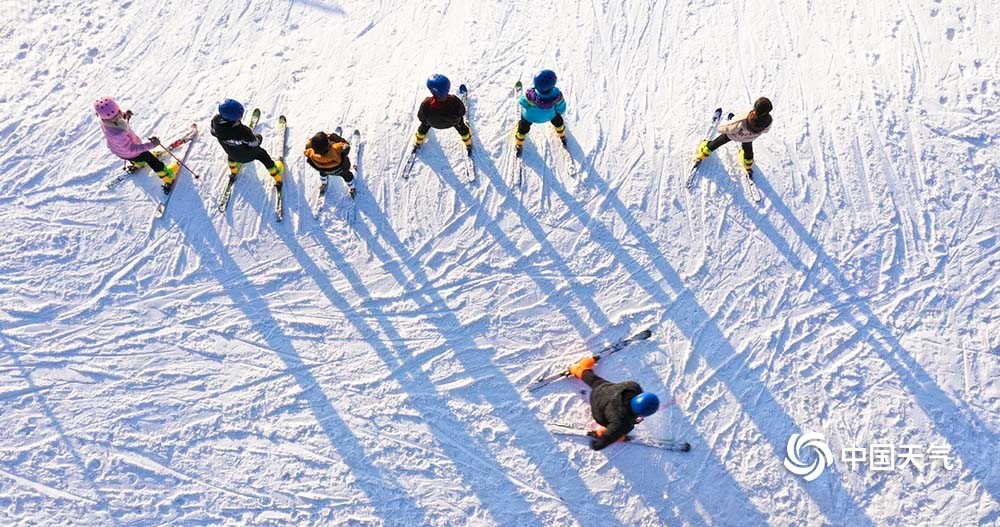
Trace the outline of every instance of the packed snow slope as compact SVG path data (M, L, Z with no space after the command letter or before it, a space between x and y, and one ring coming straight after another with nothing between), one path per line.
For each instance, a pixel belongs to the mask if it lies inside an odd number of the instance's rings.
M1000 114L1000 6L997 2L602 0L532 2L375 1L370 0L3 2L0 129L0 525L964 525L1000 524L1000 299L996 290L1000 265ZM531 379L649 326L654 337L600 363L596 372L615 381L634 379L665 403L636 433L691 442L688 454L620 444L594 453L582 439L549 434L546 422L590 423L580 381L565 380L535 394L524 391ZM165 218L152 219L160 187L146 171L109 191L103 185L122 165L104 146L91 101L106 94L133 110L137 133L168 138L195 121L203 130L185 161L201 178L182 172ZM226 214L215 211L225 172L224 155L207 131L217 103L227 96L264 111L260 131L271 146L279 113L287 115L290 129L285 222L275 222L268 176L260 164L246 166ZM398 177L428 75L437 71L470 86L478 178L467 183L458 134L434 131L409 181ZM528 136L524 186L511 185L512 84L545 67L558 71L577 176L567 176L552 127L537 125ZM707 160L689 193L682 183L714 107L742 113L761 94L775 102L773 130L754 143L761 204L747 199L730 144ZM356 206L336 179L318 221L311 213L319 180L300 155L307 137L339 125L364 135L352 153L360 181ZM822 432L836 459L811 482L784 468L789 436ZM840 460L845 447L914 444L924 449L922 463L881 471ZM946 459L931 459L930 447L944 448Z

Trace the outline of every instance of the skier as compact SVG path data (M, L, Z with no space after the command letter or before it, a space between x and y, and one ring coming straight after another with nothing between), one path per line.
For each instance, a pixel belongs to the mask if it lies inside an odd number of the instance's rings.
M460 135L470 157L472 153L473 143L471 130L465 120L466 108L460 98L450 93L450 80L442 74L434 74L427 79L426 85L432 96L424 99L419 108L417 116L420 124L416 133L413 152L417 151L424 143L430 128L442 129L455 128Z
M276 162L270 157L267 151L260 146L262 142L262 136L253 132L250 128L240 122L244 114L244 108L242 104L232 99L227 99L218 106L218 114L211 121L211 134L216 137L227 155L231 181L235 180L242 164L256 160L261 162L265 166L275 182L275 188L281 191L284 167L280 160Z
M592 369L596 362L595 357L589 356L570 366L569 371L572 375L582 380L591 388L590 400L593 419L602 427L592 434L591 449L600 450L615 442L625 440L626 436L642 419L656 412L660 404L658 397L652 393L643 391L642 387L634 381L612 383L594 374Z
M566 109L566 103L560 90L555 87L557 80L556 73L547 69L537 73L533 80L533 88L528 89L520 98L519 103L522 108L522 112L515 135L516 156L521 157L524 140L529 131L532 124L551 122L564 147L566 146L565 127L562 115Z
M101 121L101 126L108 148L117 156L130 162L134 167L139 168L148 165L160 177L164 194L169 194L180 166L176 162L167 166L149 151L161 143L157 136L150 137L148 142L143 142L131 128L129 122L133 114L130 110L123 113L116 101L109 97L104 97L95 101L94 108Z
M351 145L347 140L335 133L327 133L320 131L307 141L304 153L308 164L318 171L321 179L320 196L325 195L328 185L328 176L333 175L341 177L347 185L351 199L355 199L356 191L354 183L354 176L350 170L351 164L348 156Z
M710 156L712 152L721 146L731 141L742 142L742 147L738 153L740 161L748 174L752 174L753 154L752 141L761 135L769 131L772 121L770 113L773 108L771 101L765 97L760 97L755 102L751 111L719 125L717 129L720 135L711 141L703 140L700 144L695 157L695 161L700 161Z

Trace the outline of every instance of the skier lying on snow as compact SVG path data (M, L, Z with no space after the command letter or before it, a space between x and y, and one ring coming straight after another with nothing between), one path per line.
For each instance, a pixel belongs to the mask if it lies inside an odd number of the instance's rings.
M591 356L583 359L569 367L570 373L585 382L592 390L590 396L592 415L601 428L592 434L591 449L600 450L615 442L625 440L627 435L642 419L656 412L660 404L658 397L654 393L645 392L637 382L631 381L612 383L596 375L592 370L596 362L595 357Z
M751 173L753 161L753 154L752 141L761 135L769 131L772 121L770 113L773 108L771 101L765 97L760 97L755 102L752 110L746 114L741 115L730 121L719 125L717 129L720 135L710 142L704 139L700 144L695 158L698 162L710 156L714 150L731 141L743 143L739 153L739 157L745 170Z
M166 166L149 151L161 144L157 137L150 137L148 142L143 142L131 128L129 121L133 115L131 111L122 112L118 104L111 97L104 97L95 101L94 108L101 120L100 124L108 147L115 155L130 162L136 167L141 167L148 164L151 168L163 181L162 187L164 194L169 194L180 166L176 163Z

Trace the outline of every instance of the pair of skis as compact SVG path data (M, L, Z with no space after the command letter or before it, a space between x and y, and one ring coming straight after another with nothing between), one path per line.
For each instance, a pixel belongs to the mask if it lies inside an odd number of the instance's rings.
M746 192L754 202L761 202L762 196L753 178L752 168L744 170L742 179L746 188ZM713 140L716 135L717 128L720 122L723 111L721 107L715 110L713 114L712 122L706 135L709 141ZM685 186L688 190L692 190L694 181L699 168L704 160L702 159L696 159L685 182ZM727 120L733 119L734 114L729 112Z
M560 142L562 147L563 163L563 169L564 173L567 178L574 178L577 172L576 165L569 150L565 137L561 137ZM513 184L519 188L523 183L525 167L521 149L518 149L515 141L514 152L514 165ZM521 117L520 99L523 93L523 83L519 80L515 82L514 88L511 93L515 104L517 120ZM517 125L515 123L515 133Z
M285 166L285 157L287 146L287 121L285 115L280 115L278 119L276 146L278 160ZM220 213L224 213L227 209L232 196L234 186L239 176L239 171L232 177L230 177L219 200L218 209ZM283 188L279 189L276 188L275 211L276 222L283 221ZM256 132L256 128L260 120L261 112L260 108L255 108L252 113L248 126L252 131Z
M361 134L360 130L354 129L350 143L355 152L355 180L357 180L361 172L360 162L362 149ZM325 198L329 183L322 181L318 191L317 204L313 213L314 219L319 219L322 211ZM348 196L351 201L351 211L348 219L348 223L353 224L357 215L355 195L349 193ZM335 134L342 137L343 129L340 125L335 128Z
M418 158L418 154L420 149L420 145L414 145L412 149L405 159L401 173L402 179L406 180L410 178L414 167ZM472 149L468 149L463 142L463 148L467 148L467 155L463 162L465 169L467 182L471 183L476 180L476 172ZM459 96L465 106L468 116L469 104L469 92L468 87L464 84L459 85ZM471 133L472 131L471 117L466 123Z

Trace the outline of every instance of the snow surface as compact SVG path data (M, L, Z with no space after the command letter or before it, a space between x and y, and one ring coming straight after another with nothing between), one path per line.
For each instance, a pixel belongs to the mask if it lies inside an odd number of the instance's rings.
M1000 525L1000 300L996 291L999 268L1000 3L993 1L864 1L558 0L553 2L112 0L4 2L0 19L3 69L0 118L0 519L2 525ZM546 421L590 422L578 381L562 381L534 395L523 389L533 377L646 327L655 335L597 366L611 380L635 379L669 403L636 432L691 441L686 455L623 444L593 453L584 441L548 434ZM279 112L289 116L290 144L285 223L275 223L266 170L247 165L227 214L214 211L225 169L221 150L206 131L216 103L227 96L263 108L262 132L270 142ZM106 192L104 183L121 164L104 146L90 103L103 94L119 98L140 134L168 137L195 121L203 128L186 161L202 178L182 173L165 219L151 218L160 189L147 171ZM544 66L557 70L568 101L569 146L583 173L572 179L559 172L561 154L549 126L536 126L528 137L526 186L510 187L508 148L515 115L510 86ZM825 433L832 448L879 443L947 446L956 465L878 472L837 462L810 483L783 468L788 436L808 430ZM466 183L457 133L434 132L410 181L398 177L426 76L437 71L470 85L479 179ZM682 188L692 153L716 105L740 113L760 94L774 100L776 125L754 145L763 203L747 201L729 144L706 162L691 193ZM325 215L315 221L308 208L319 182L299 154L310 134L340 126L363 129L356 224L340 181L333 181Z

